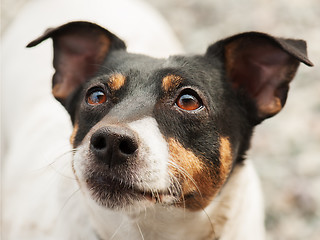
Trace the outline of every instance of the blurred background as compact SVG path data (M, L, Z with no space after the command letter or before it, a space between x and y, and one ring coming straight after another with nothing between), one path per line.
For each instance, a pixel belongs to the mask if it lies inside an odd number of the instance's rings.
M265 197L266 215L266 223L268 235L268 239L316 240L320 239L320 67L320 0L170 0L145 0L163 15L178 37L187 53L203 53L208 45L219 39L244 31L261 31L283 37L303 39L308 42L308 54L315 67L309 68L301 64L297 76L292 83L287 103L283 111L275 117L267 120L257 128L248 157L252 159L259 173ZM1 0L1 34L5 33L14 18L29 0Z

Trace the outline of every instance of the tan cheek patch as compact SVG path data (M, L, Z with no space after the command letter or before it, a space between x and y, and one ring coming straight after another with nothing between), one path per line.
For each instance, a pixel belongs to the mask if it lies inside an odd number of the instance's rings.
M222 137L221 135L220 140L220 145L219 149L220 155L220 174L219 172L220 177L220 181L224 183L227 178L228 177L231 170L232 162L233 160L231 150L231 146L230 142L227 137Z
M166 92L171 91L175 89L181 84L182 80L183 79L179 76L175 75L167 75L167 76L163 78L162 83L162 87Z
M77 123L75 123L73 129L72 133L70 137L70 142L73 146L74 145L75 137L79 129L79 124Z
M109 79L108 85L109 87L112 91L116 91L120 89L122 87L123 87L126 81L126 77L123 75L119 73L115 73L117 74L113 74Z
M200 210L206 207L212 200L224 184L230 172L232 161L232 157L230 143L228 139L224 137L220 137L220 152L220 166L217 166L212 163L205 163L202 159L198 157L191 151L183 147L177 140L170 138L168 142L169 146L171 164L169 164L169 171L178 179L181 186L182 195L177 205L181 207L184 207L192 211Z
M177 205L188 209L194 211L201 209L205 206L209 204L215 192L215 188L214 184L216 176L212 176L212 172L206 164L191 151L184 148L177 140L170 138L168 142L169 143L170 157L171 164L169 166L169 170L178 180L181 186L182 196Z

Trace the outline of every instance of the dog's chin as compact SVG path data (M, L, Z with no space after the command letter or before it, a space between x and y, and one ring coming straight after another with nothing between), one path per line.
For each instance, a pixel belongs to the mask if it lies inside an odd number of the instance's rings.
M114 210L120 210L129 209L133 206L137 206L138 205L144 208L156 204L170 205L174 203L174 196L168 192L160 191L151 191L141 190L132 183L128 183L128 181L118 179L114 177L106 176L95 174L91 174L86 181L86 185L92 198L98 205Z

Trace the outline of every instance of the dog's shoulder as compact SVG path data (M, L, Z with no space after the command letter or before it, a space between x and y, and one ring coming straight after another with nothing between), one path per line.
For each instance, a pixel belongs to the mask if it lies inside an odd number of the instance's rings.
M236 166L230 176L228 180L217 197L206 209L207 212L213 214L208 216L215 222L215 232L217 236L222 236L222 240L243 239L251 240L256 239L264 239L265 235L264 222L264 210L262 193L259 179L253 164L249 158L246 161Z

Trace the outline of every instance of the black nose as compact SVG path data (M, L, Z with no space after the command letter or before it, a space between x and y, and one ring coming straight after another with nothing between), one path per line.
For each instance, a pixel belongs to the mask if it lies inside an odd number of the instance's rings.
M108 127L102 128L96 131L92 136L90 142L90 148L93 154L95 155L96 159L103 162L111 167L127 162L131 158L135 155L138 149L138 143L134 134L131 130L121 127L116 127Z

